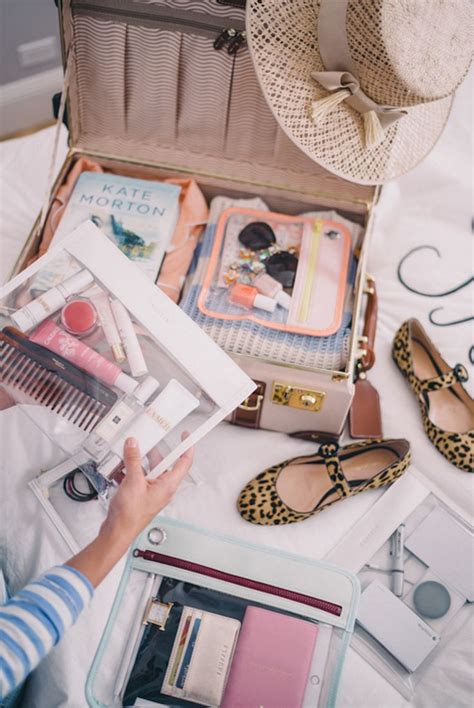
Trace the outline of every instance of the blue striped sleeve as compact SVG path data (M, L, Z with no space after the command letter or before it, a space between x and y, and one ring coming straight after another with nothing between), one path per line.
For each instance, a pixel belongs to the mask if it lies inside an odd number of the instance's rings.
M20 684L29 673L61 638L66 629L74 623L93 595L93 588L89 580L74 568L65 565L54 567L39 579L31 583L0 607L0 699L4 697Z

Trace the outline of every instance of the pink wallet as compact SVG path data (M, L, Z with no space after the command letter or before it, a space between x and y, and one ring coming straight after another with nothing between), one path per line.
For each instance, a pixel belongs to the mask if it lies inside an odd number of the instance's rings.
M256 607L248 607L245 614L221 708L259 708L264 705L274 708L297 708L302 705L319 626L311 622Z

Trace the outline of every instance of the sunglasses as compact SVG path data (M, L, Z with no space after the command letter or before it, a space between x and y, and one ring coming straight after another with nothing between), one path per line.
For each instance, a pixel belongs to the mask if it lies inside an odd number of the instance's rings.
M267 273L276 280L285 288L293 288L298 261L295 255L287 251L281 251L277 250L276 237L272 228L266 222L251 222L245 226L239 234L238 238L241 244L247 249L254 252L266 250L271 250L263 261Z

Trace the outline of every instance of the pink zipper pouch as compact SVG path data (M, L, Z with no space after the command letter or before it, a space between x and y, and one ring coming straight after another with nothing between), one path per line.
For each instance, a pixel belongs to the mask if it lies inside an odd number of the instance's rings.
M302 705L318 631L318 625L307 621L256 607L250 606L246 610L221 708L257 708L264 706L297 708Z
M347 276L351 250L351 237L347 228L336 221L268 212L251 209L229 208L223 212L217 224L213 246L206 269L198 302L199 310L207 316L226 321L247 320L281 331L316 336L330 336L341 327L347 283ZM275 238L268 249L262 248L252 251L252 247L243 247L239 237L245 228L256 223L269 227ZM292 283L283 285L269 271L269 264L282 256L293 259L294 277Z

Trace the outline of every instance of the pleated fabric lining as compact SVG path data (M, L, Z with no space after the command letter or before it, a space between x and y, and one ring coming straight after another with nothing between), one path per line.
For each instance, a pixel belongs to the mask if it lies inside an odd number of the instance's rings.
M235 56L213 49L214 31L201 33L189 27L181 31L153 21L129 20L114 14L111 7L109 15L72 11L71 24L74 47L74 69L70 94L75 110L74 122L78 147L97 152L149 162L174 165L218 175L235 176L236 180L271 183L296 190L335 193L362 198L371 198L373 190L347 183L321 169L292 143L278 126L260 89L248 49L243 45ZM160 7L205 14L222 17L223 26L240 12L243 26L245 12L208 0L140 0L127 4L127 8L152 4L158 14Z

